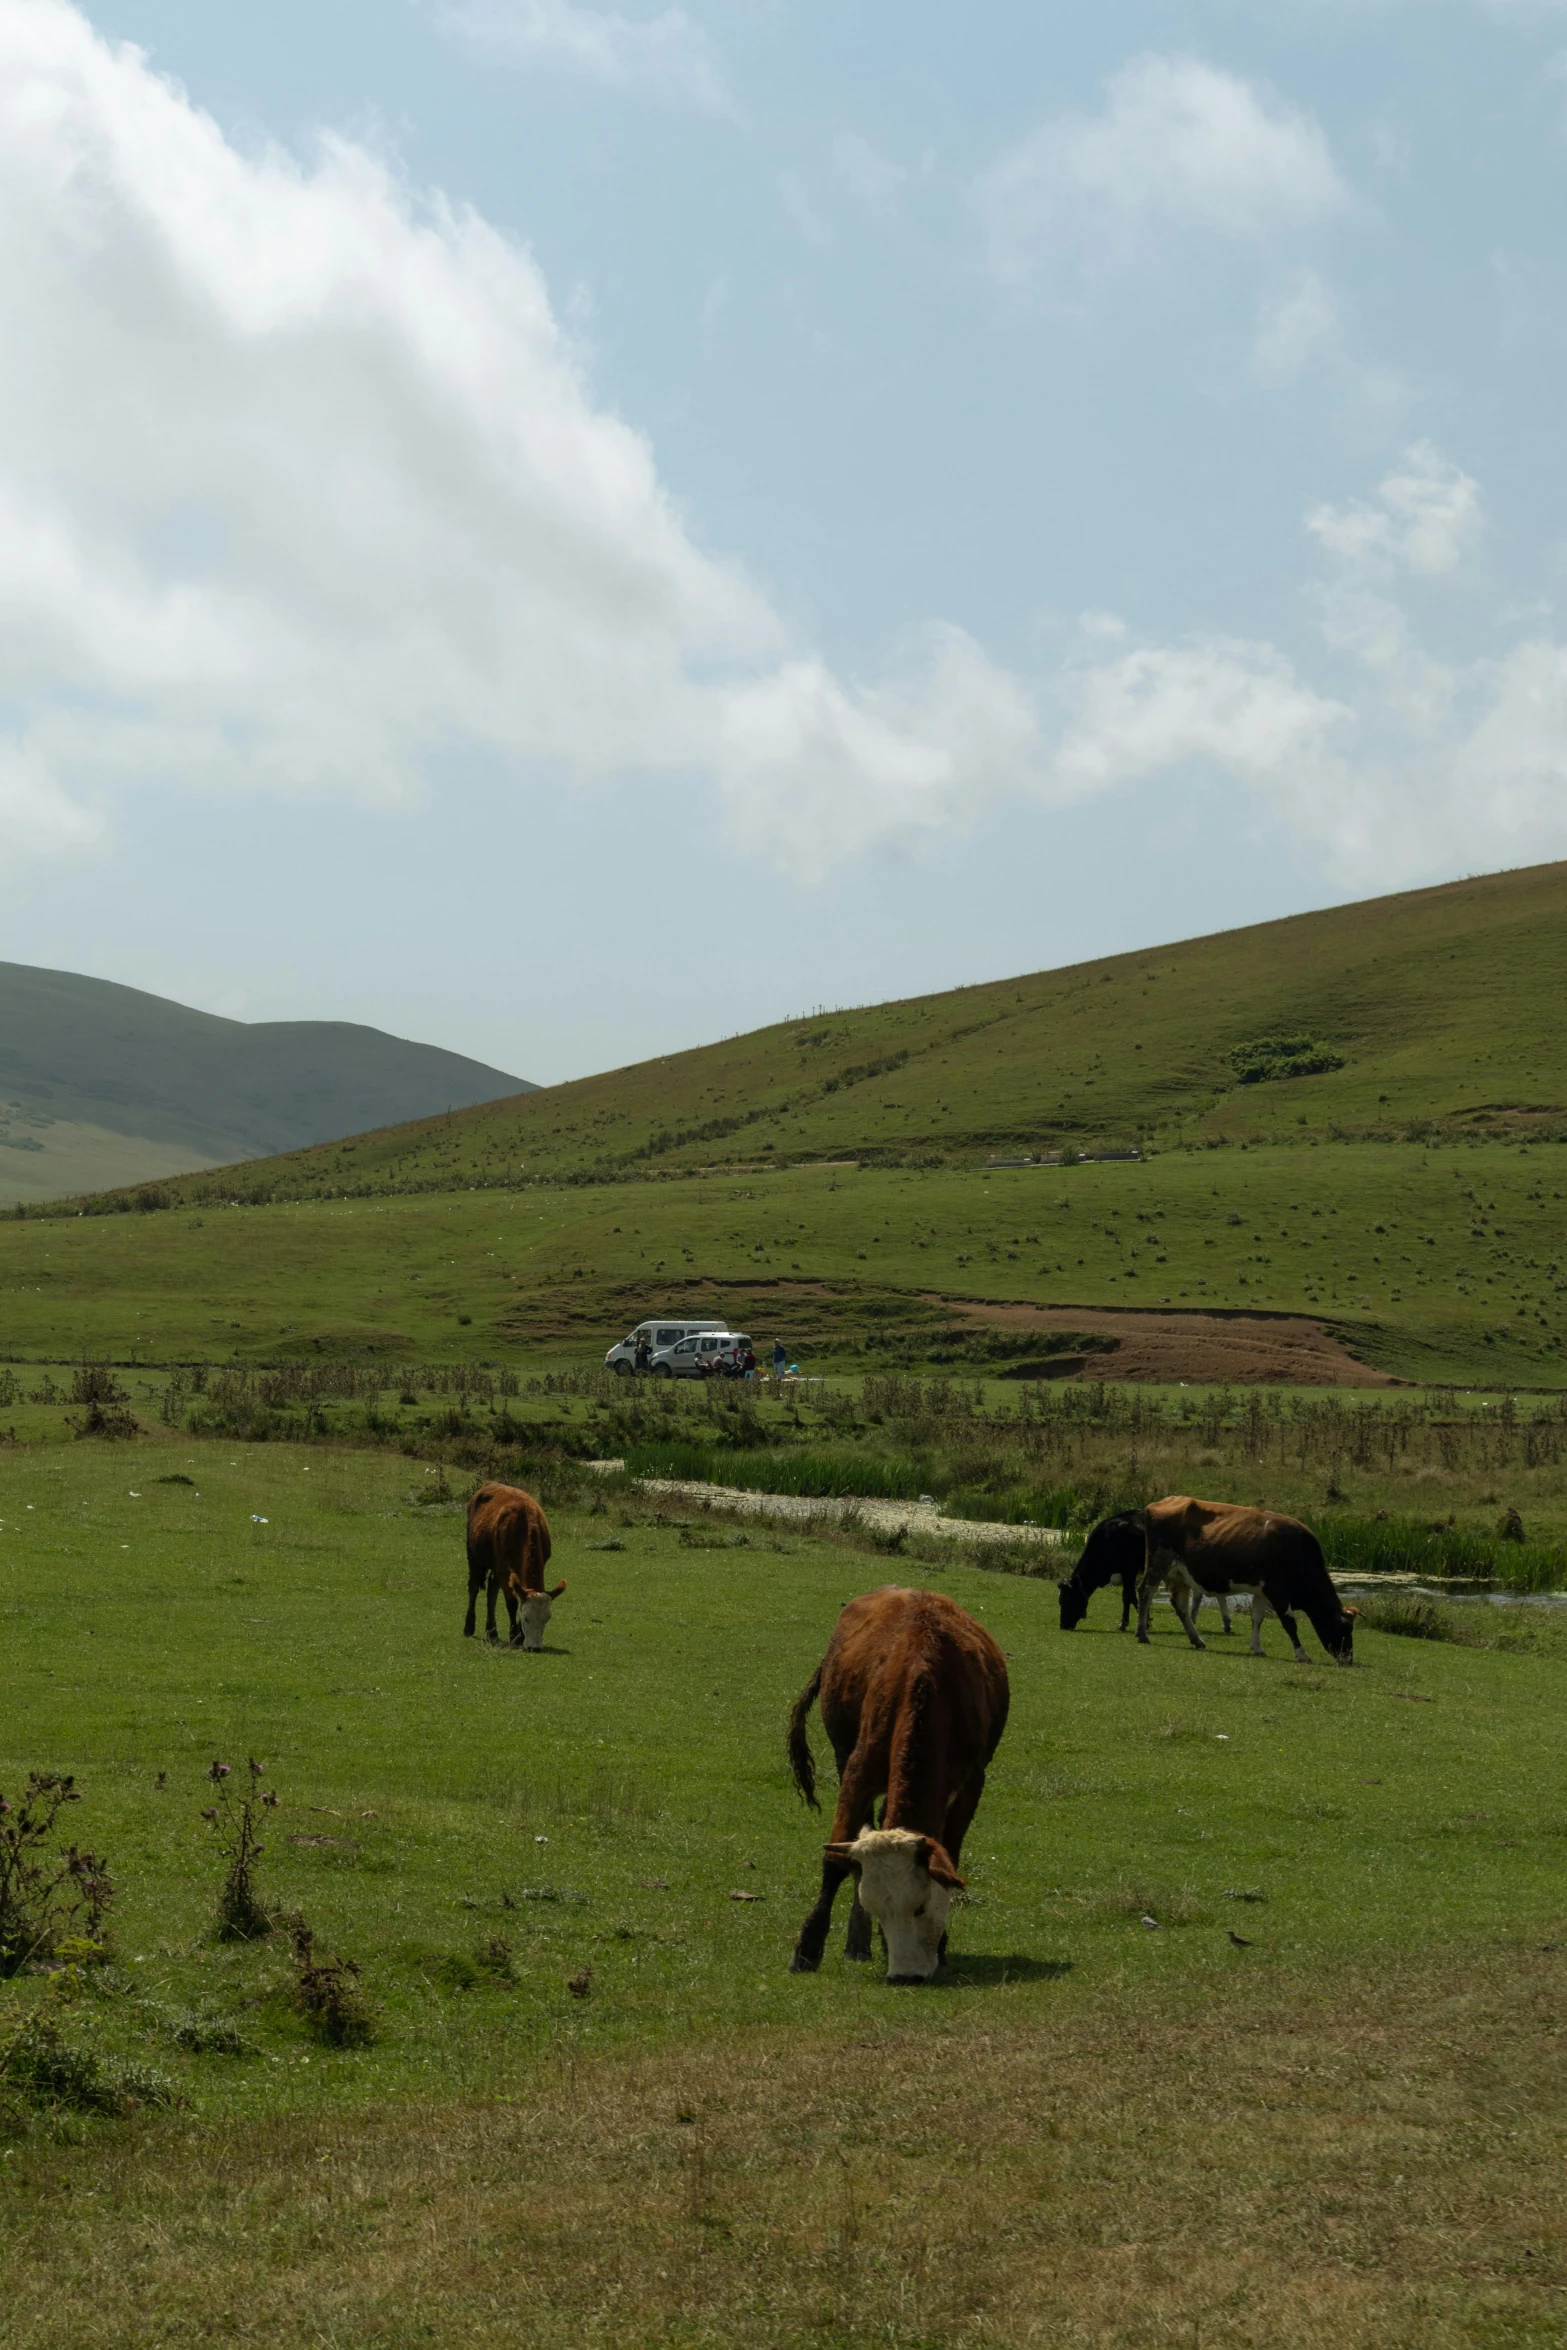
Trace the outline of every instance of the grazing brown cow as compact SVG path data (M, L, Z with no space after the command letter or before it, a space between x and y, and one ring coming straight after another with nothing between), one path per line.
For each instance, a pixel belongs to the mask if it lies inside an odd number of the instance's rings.
M467 1518L468 1600L464 1636L474 1636L477 1597L481 1588L487 1588L486 1633L489 1641L496 1641L496 1595L503 1592L511 1626L510 1645L539 1651L554 1602L566 1588L565 1580L546 1590L542 1577L551 1555L551 1538L545 1513L536 1499L521 1488L490 1482L481 1486L470 1501Z
M818 1807L806 1719L816 1698L837 1761L840 1788L817 1901L801 1927L790 1971L813 1971L820 1965L838 1885L852 1872L857 1882L844 1951L849 1958L869 1959L873 1917L884 1931L888 1981L927 1980L945 1955L947 1917L952 1891L964 1885L956 1865L1007 1718L1010 1686L1003 1654L988 1632L944 1595L889 1586L845 1605L821 1665L792 1709L787 1749L803 1800ZM881 1828L872 1826L876 1800L885 1795Z
M1252 1597L1252 1652L1261 1655L1260 1623L1267 1611L1278 1616L1301 1663L1310 1661L1299 1637L1293 1610L1305 1612L1327 1652L1343 1665L1351 1665L1355 1610L1343 1606L1333 1585L1317 1537L1299 1520L1259 1508L1175 1496L1150 1504L1142 1513L1146 1539L1146 1563L1139 1591L1138 1640L1146 1644L1153 1591L1166 1576L1183 1574L1199 1594ZM1182 1603L1182 1589L1177 1581L1174 1594L1190 1642L1198 1649L1205 1647Z

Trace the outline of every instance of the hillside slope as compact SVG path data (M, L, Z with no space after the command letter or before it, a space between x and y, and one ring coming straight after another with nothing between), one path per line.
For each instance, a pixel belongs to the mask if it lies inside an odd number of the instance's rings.
M245 1023L210 1015L129 987L70 973L0 962L0 1200L39 1199L318 1144L340 1134L527 1091L524 1081L455 1054L345 1022Z
M1454 1135L1548 1139L1567 1132L1567 864L1554 864L1413 892L985 986L784 1024L678 1055L171 1187L170 1200L368 1195L840 1159L895 1165L980 1164L988 1157L1124 1145Z
M1072 1354L1084 1333L1116 1343L1089 1366L1119 1377L1361 1384L1367 1371L1423 1380L1554 1388L1567 1384L1567 1153L1498 1143L1446 1147L1326 1142L1313 1147L1164 1153L1143 1161L1059 1169L786 1169L771 1174L231 1207L0 1219L0 1285L10 1359L200 1362L299 1358L585 1365L648 1312L726 1314L768 1346L777 1334L812 1369L985 1360L998 1337L1039 1358ZM0 1437L15 1395L0 1364Z

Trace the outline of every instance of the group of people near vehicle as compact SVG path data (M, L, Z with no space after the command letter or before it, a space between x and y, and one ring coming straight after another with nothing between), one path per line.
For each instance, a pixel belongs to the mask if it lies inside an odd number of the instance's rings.
M758 1373L758 1358L749 1337L736 1336L730 1343L698 1358L696 1367L702 1376L753 1379ZM646 1374L651 1370L653 1350L651 1333L645 1329L638 1332L635 1345L634 1367L637 1374ZM772 1352L773 1377L780 1382L786 1373L787 1353L780 1338L775 1340Z

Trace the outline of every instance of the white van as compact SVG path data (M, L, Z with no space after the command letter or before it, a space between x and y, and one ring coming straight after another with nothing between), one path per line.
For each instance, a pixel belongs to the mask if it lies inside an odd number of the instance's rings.
M706 1332L723 1332L728 1328L724 1318L677 1316L655 1317L641 1322L622 1340L608 1350L604 1359L606 1367L621 1375L632 1375L635 1369L638 1340L646 1337L650 1353L672 1347L688 1336Z

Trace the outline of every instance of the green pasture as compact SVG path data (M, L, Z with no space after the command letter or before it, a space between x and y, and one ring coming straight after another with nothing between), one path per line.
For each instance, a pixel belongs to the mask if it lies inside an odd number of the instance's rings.
M810 2029L887 2011L884 1985L836 1957L810 1982L784 1973L827 1825L803 1813L782 1760L782 1724L848 1597L909 1570L838 1542L656 1521L644 1505L560 1518L554 1569L569 1581L539 1656L463 1641L462 1509L425 1503L426 1472L405 1462L288 1448L147 1446L21 1455L0 1469L6 1695L0 1787L13 1795L29 1767L74 1771L85 1795L70 1832L107 1856L121 1891L113 1926L122 1992L99 2003L105 2030L156 2045L159 2012L205 2003L250 2020L254 2060L166 2057L202 2114L275 2108L327 2087L355 2098L505 2090L559 2049L608 2049L767 2026ZM1079 1635L1059 1633L1053 1585L950 1565L916 1571L981 1616L1010 1654L1015 1713L965 1861L971 1884L945 1986L898 2013L946 2030L965 2013L1035 2019L1104 1995L1237 1986L1232 1926L1252 1939L1244 1982L1273 1967L1476 1947L1562 1928L1567 1822L1557 1653L1501 1654L1366 1635L1355 1671L1294 1665L1275 1626L1260 1664L1237 1636L1192 1653L1166 1611L1150 1652L1115 1634L1108 1598ZM370 2051L321 2051L269 1997L283 1977L278 1949L218 1946L211 1933L218 1869L203 1809L208 1763L255 1754L281 1797L263 1866L266 1891L362 1966L385 2029ZM500 1934L513 1944L515 1983L476 1970L479 1942ZM566 1986L591 1967L586 2000Z
M196 2344L646 2344L849 2350L1189 2342L1373 2350L1551 2342L1566 2279L1555 2015L1567 1921L1561 1634L1545 1610L1486 1611L1487 1649L1361 1633L1354 1670L1290 1662L1275 1624L1258 1663L1240 1632L1195 1654L1162 1609L1148 1650L1115 1633L1110 1599L1063 1637L1050 1582L889 1559L855 1543L657 1512L631 1496L555 1512L555 1568L569 1583L537 1656L463 1640L462 1514L426 1463L320 1446L198 1444L179 1437L0 1452L0 1790L40 1767L77 1775L69 1833L107 1858L117 1886L107 1967L0 1987L0 2044L44 2000L71 2042L158 2069L182 2104L113 2121L12 2113L0 2141L0 2301L15 2350ZM841 1958L841 1929L815 1978L785 1972L830 1819L803 1811L782 1762L783 1723L846 1598L893 1578L944 1589L989 1625L1009 1655L1014 1710L971 1838L945 1978L909 1991ZM262 1891L360 1969L377 2036L359 2049L323 2047L290 2003L286 1938L220 1944L208 1763L252 1755L282 1802L267 1818ZM191 2018L237 2032L244 2053L188 2053Z
M1074 1306L1305 1314L1325 1320L1357 1357L1398 1377L1552 1387L1564 1381L1563 1301L1567 1294L1567 1157L1556 1146L1327 1144L1160 1155L1142 1163L988 1171L795 1169L742 1177L368 1198L0 1222L0 1289L6 1350L16 1359L104 1355L123 1363L304 1356L591 1362L643 1312L681 1305L729 1313L765 1342L778 1332L805 1369L919 1355L934 1328L962 1330L961 1301L1033 1305L1048 1317L1039 1332L1071 1331Z

